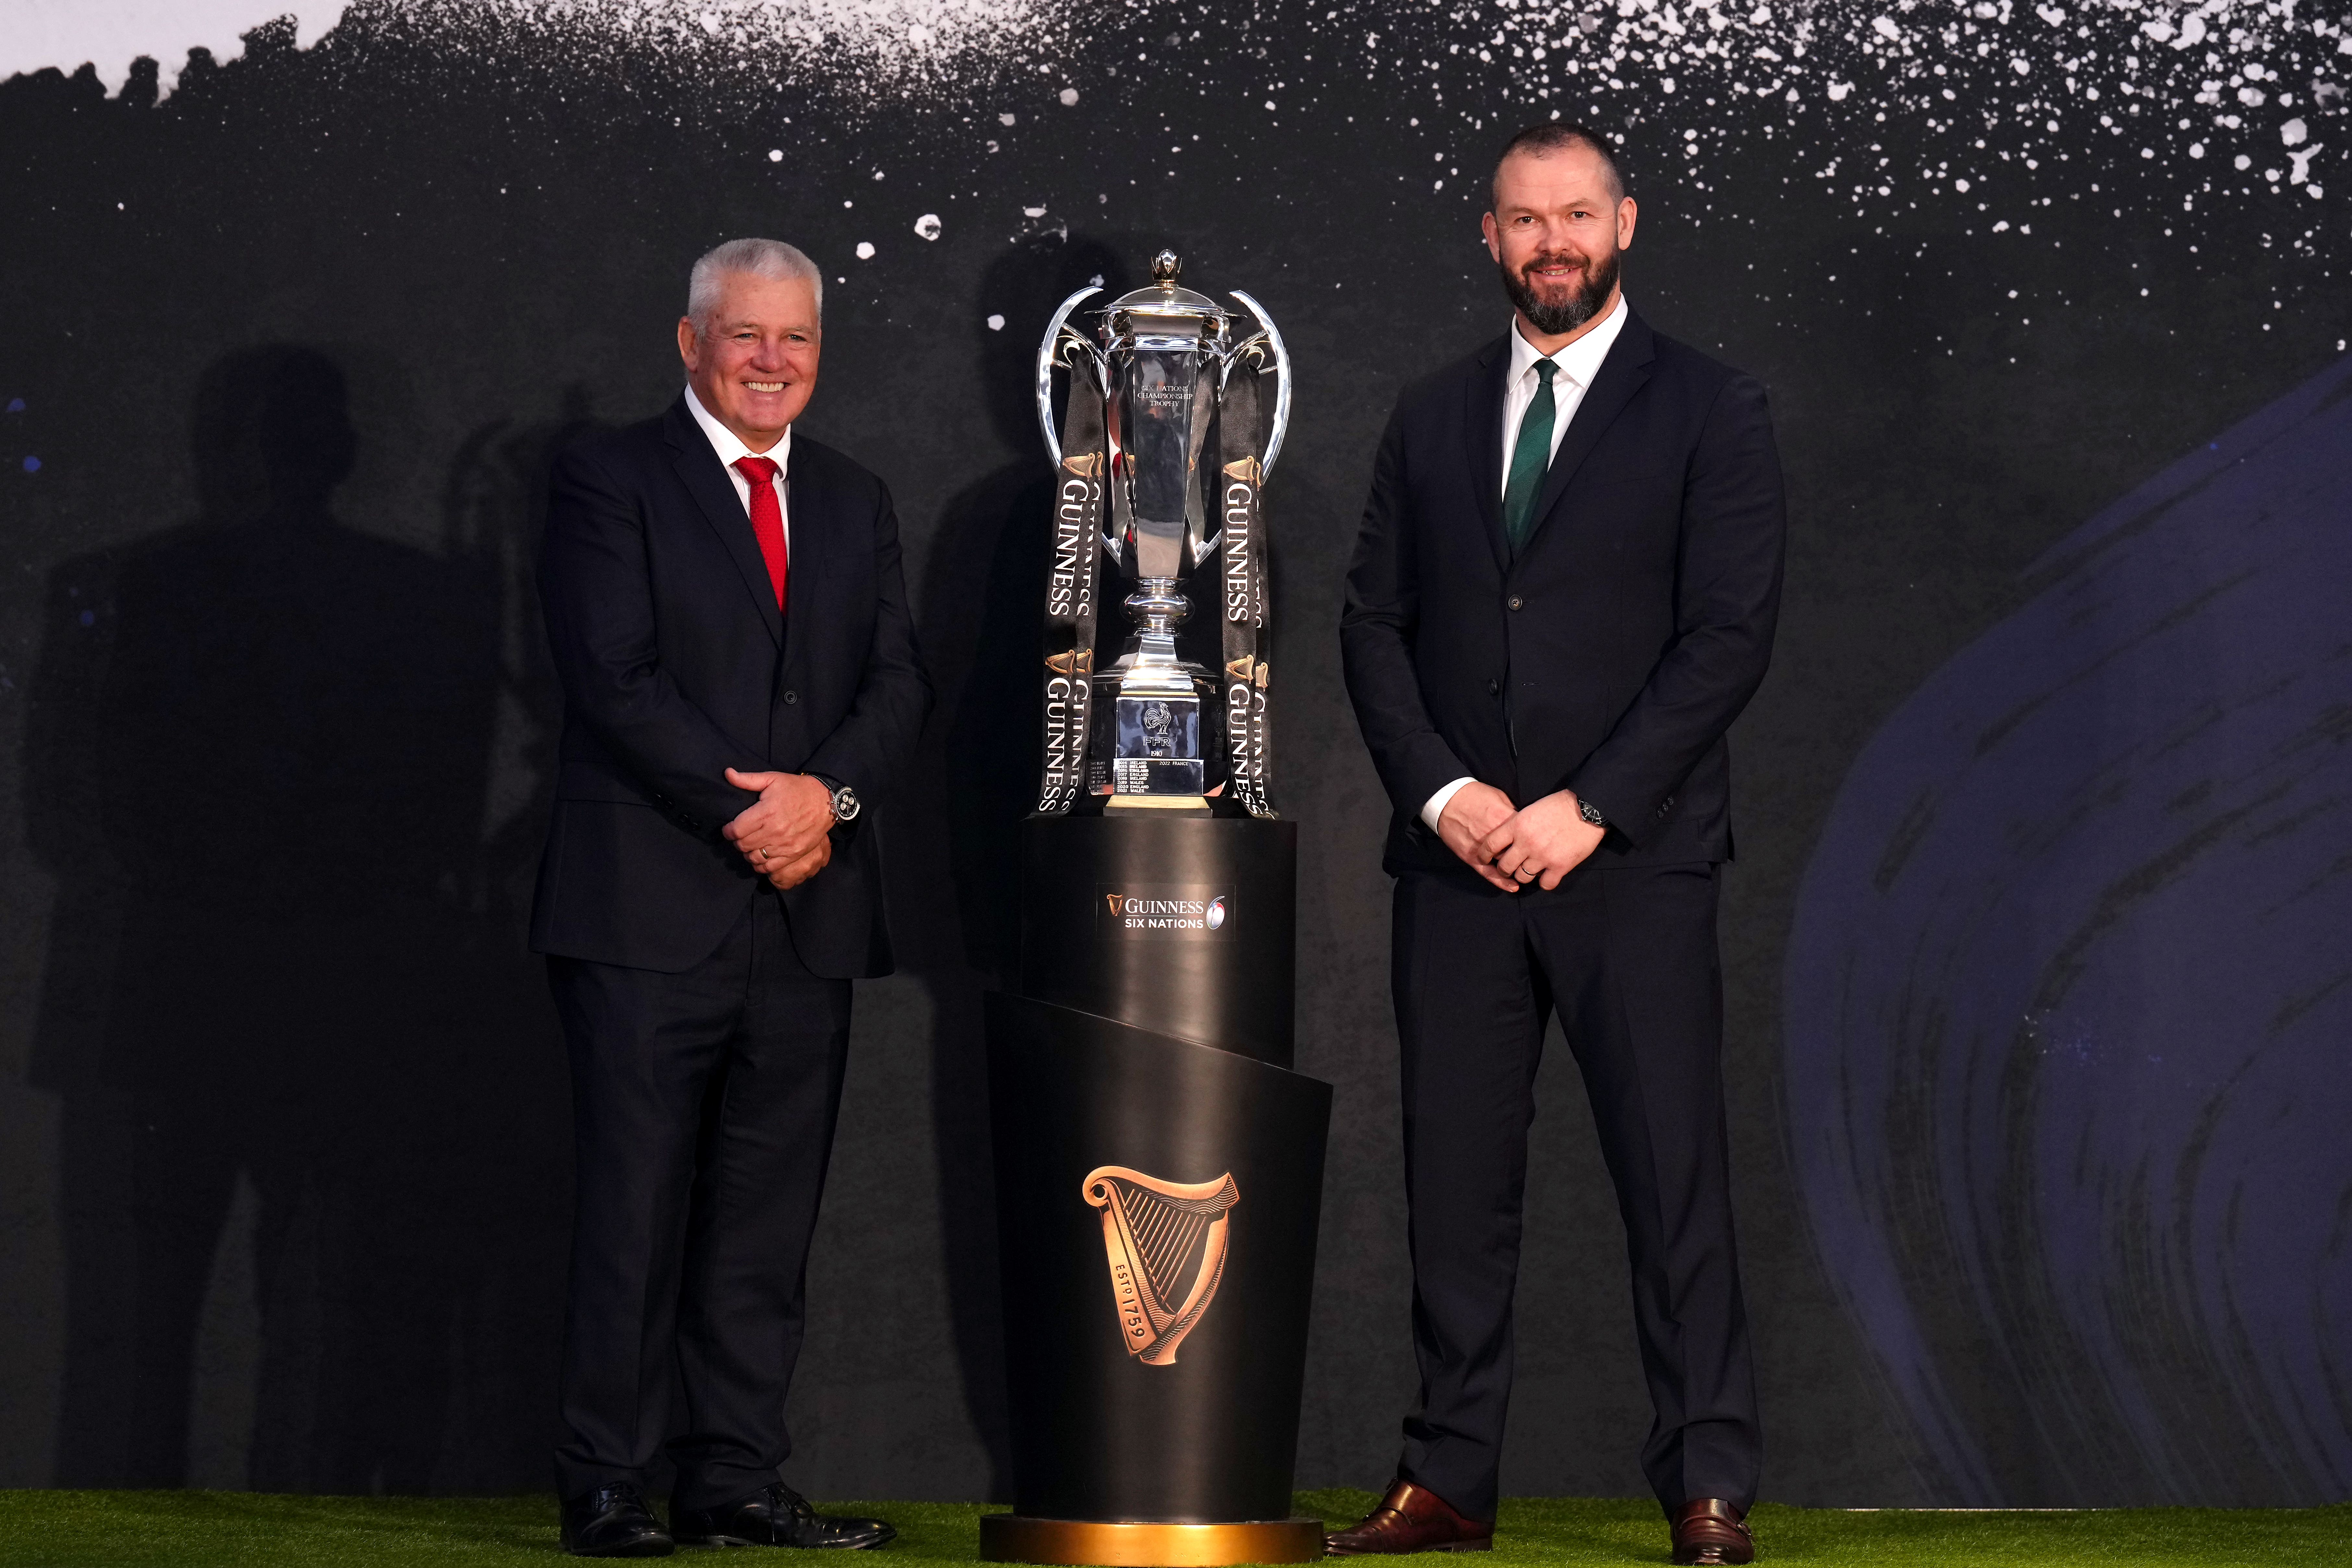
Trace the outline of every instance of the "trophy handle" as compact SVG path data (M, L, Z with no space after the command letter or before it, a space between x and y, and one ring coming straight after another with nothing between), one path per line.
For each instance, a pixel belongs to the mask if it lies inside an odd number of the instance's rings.
M1269 477L1285 437L1291 406L1292 366L1282 336L1267 313L1250 295L1235 289L1233 296L1247 307L1258 321L1275 357L1277 380L1276 400L1267 447L1261 462L1261 475Z
M1066 320L1082 300L1102 290L1097 286L1079 289L1064 300L1053 316L1041 341L1035 363L1035 396L1041 430L1054 465L1059 466L1062 457L1051 407L1051 373L1064 345L1063 337ZM1090 344L1072 331L1067 341L1085 350L1100 371L1100 357Z

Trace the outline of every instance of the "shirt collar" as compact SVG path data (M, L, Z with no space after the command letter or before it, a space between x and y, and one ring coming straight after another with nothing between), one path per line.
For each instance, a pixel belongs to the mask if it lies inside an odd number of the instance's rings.
M1582 388L1589 388L1623 326L1630 308L1622 292L1609 315L1591 330L1552 355L1546 356L1525 340L1515 315L1511 327L1510 384L1517 384L1538 360L1549 357L1559 368L1558 373Z
M778 478L784 478L788 472L793 430L788 425L782 438L766 453L755 454L730 429L707 410L689 384L684 391L689 413L710 444L722 466L730 469L738 459L747 456L761 456L778 464Z

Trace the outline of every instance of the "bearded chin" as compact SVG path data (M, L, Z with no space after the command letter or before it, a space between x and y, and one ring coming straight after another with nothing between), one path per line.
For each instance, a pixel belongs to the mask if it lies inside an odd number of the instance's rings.
M1497 266L1503 287L1514 306L1540 335L1556 337L1574 331L1591 320L1609 298L1619 279L1619 252L1612 249L1607 256L1586 263L1578 281L1561 297L1543 300L1524 275L1506 266Z

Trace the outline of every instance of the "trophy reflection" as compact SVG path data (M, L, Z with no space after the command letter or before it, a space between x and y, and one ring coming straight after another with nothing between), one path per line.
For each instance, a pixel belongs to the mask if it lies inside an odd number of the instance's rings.
M1107 813L1165 811L1208 816L1206 737L1221 732L1230 793L1253 816L1272 816L1265 783L1265 545L1257 495L1287 426L1290 373L1279 332L1249 295L1234 295L1257 319L1258 331L1238 336L1233 315L1208 297L1181 286L1178 256L1164 249L1152 259L1153 282L1103 307L1093 340L1068 323L1074 310L1099 289L1081 289L1058 309L1039 347L1036 390L1041 424L1062 475L1047 605L1046 762L1039 810L1057 816L1084 796L1108 794ZM1222 559L1223 668L1216 672L1179 656L1176 631L1192 614L1181 579L1214 554ZM1098 552L1135 583L1124 604L1136 626L1120 658L1106 670L1093 668ZM1051 405L1055 367L1069 371L1068 409L1057 434ZM1261 380L1273 379L1270 408Z

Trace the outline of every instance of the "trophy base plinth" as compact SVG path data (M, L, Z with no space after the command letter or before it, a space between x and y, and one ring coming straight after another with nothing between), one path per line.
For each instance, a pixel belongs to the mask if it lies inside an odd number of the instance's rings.
M1169 1523L1076 1521L1004 1515L984 1515L979 1523L982 1561L1118 1568L1226 1568L1234 1564L1306 1563L1323 1557L1324 1527L1319 1520L1303 1519L1221 1523Z
M1199 795L1126 795L1115 793L1108 797L1105 808L1106 814L1147 813L1157 815L1171 814L1198 816L1211 816L1213 813L1205 796Z
M1287 1068L1294 1058L1297 830L1295 823L1149 809L1119 814L1032 818L1022 829L1020 994L1072 1009L1199 1042ZM1290 1489L1285 1485L1244 1505L1190 1500L1181 1506L1084 1506L1025 1497L1018 1504L1025 1514L1056 1517L1279 1518L1287 1513ZM1205 903L1223 897L1224 917L1218 927L1132 928L1106 901L1113 890ZM1082 1162L1066 1184L1111 1156L1072 1155ZM1105 1256L1097 1236L1093 1267L1101 1268Z

